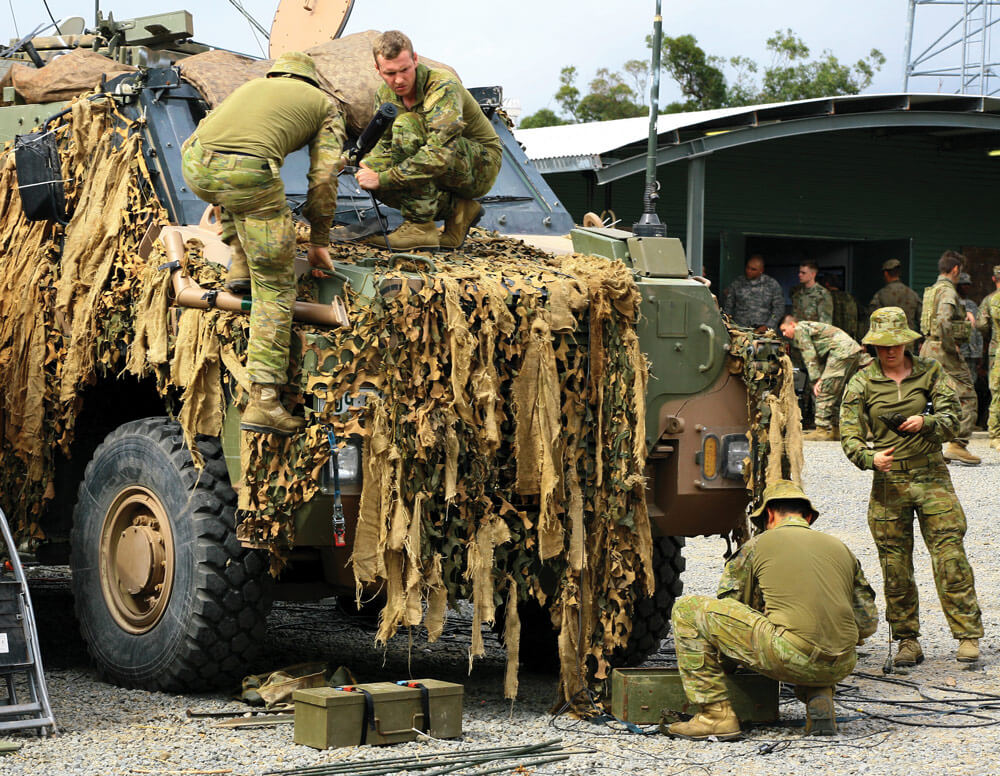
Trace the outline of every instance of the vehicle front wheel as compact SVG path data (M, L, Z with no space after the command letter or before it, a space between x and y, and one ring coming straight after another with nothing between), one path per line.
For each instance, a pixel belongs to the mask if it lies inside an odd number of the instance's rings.
M179 425L167 418L149 418L122 425L107 437L88 464L74 511L70 560L76 612L83 638L102 678L123 686L170 691L200 690L235 683L253 670L264 638L269 599L266 557L241 546L235 536L234 497L218 441L205 439L198 443L206 465L197 471Z

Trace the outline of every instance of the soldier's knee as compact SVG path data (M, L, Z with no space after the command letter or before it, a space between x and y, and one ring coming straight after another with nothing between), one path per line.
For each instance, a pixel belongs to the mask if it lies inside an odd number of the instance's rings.
M940 583L944 590L953 591L965 589L972 584L972 571L962 547L954 544L949 544L944 547L935 560L939 573Z
M911 583L911 576L908 568L901 559L892 558L888 560L885 566L885 578L884 582L886 595L900 595L905 593L910 589Z

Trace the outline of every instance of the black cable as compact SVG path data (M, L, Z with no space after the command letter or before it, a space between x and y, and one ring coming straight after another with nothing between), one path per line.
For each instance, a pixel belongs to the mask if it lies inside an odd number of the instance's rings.
M55 26L57 35L61 35L62 34L57 21L53 15L50 9L48 4L48 0L43 0L43 3L48 14L54 26Z

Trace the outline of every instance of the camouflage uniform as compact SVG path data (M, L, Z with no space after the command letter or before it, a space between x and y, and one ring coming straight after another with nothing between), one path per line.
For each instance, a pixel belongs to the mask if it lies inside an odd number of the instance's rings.
M501 143L478 103L452 73L418 64L416 76L416 103L408 108L401 99L384 84L377 89L375 107L390 101L401 111L391 127L364 161L365 165L379 174L379 188L373 193L383 202L399 209L407 221L423 223L447 218L452 212L455 198L472 199L483 196L492 188L501 167Z
M900 308L905 312L909 328L919 331L919 326L921 318L922 305L920 297L917 293L899 280L895 280L888 283L875 293L869 305L869 315L879 308L894 307Z
M778 281L763 273L752 281L741 275L725 290L723 297L723 309L738 325L753 328L763 325L770 329L777 330L779 322L785 311L784 294Z
M815 411L816 426L827 428L834 426L835 410L840 400L846 378L857 368L868 363L871 359L860 345L843 331L833 325L811 321L798 321L793 341L801 353L812 384L819 384L820 391L816 398Z
M988 381L991 397L987 425L988 432L991 439L1000 439L1000 364L995 356L1000 338L1000 291L995 291L984 298L979 308L976 324L977 329L984 334L990 329L991 333L988 348ZM1000 266L994 268L995 277L1000 277Z
M718 599L705 596L683 596L675 604L671 615L680 675L688 700L703 705L726 700L724 660L728 659L777 680L805 686L829 687L850 673L857 661L855 643L876 631L878 615L873 593L856 559L847 547L832 537L805 537L799 532L810 529L806 518L793 514L782 519L780 523L748 541L726 565L718 588ZM807 608L806 621L798 620L815 634L810 640L783 624L788 617L786 603L790 599L779 591L774 601L766 601L761 582L764 576L792 564L796 567L788 573L800 583L803 597L817 597L827 602ZM828 600L831 592L844 594L843 601ZM772 532L780 532L780 541L764 540ZM814 553L816 539L822 549ZM810 584L813 579L821 580L819 585ZM821 618L811 615L822 610ZM782 487L781 481L770 487Z
M853 339L861 336L859 329L859 311L857 302L851 294L843 290L835 289L830 291L833 303L833 317L832 324L846 333Z
M311 225L310 243L321 246L329 245L329 232L336 206L338 162L345 137L344 121L340 111L318 88L295 78L260 78L242 85L200 123L197 131L184 143L182 172L191 191L207 202L222 206L222 240L228 244L238 236L250 267L252 296L247 368L251 382L262 384L284 384L287 380L288 354L296 282L294 271L295 231L279 171L286 155L308 143L310 148L309 188L304 212Z
M955 391L961 406L961 423L956 440L966 445L974 427L977 411L977 399L972 378L967 364L960 354L959 344L968 340L972 327L966 319L966 309L952 282L947 276L941 275L934 285L925 290L920 328L927 337L920 349L920 357L935 359L940 363L948 376L954 383Z
M792 292L793 313L798 321L817 321L829 324L833 324L833 302L830 292L820 284L817 283L810 288L806 288L801 284L796 286Z
M841 407L840 424L842 449L859 469L874 469L875 453L895 446L891 471L874 473L867 520L881 561L888 619L894 640L916 638L919 634L917 588L913 576L913 518L915 513L931 560L937 593L954 638L978 638L984 633L972 572L963 546L966 521L941 453L941 443L949 440L958 428L959 403L941 365L930 359L910 356L913 371L898 384L884 375L877 359L850 379ZM886 309L875 312L865 344L900 344L917 339L916 332L905 330L903 310L891 307L897 326L888 317ZM916 434L898 435L882 418L897 411L906 417L923 414L924 427ZM934 411L922 414L929 401ZM892 341L885 336L905 332ZM873 447L866 442L871 432Z

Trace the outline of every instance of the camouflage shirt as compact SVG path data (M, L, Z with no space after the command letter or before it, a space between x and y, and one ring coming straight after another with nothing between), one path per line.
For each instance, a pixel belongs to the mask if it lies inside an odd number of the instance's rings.
M967 360L972 359L981 359L983 354L983 335L973 326L968 341L960 344L960 352L963 358ZM967 311L972 313L974 317L978 318L979 312L979 307L970 298L965 298L961 300Z
M871 300L868 311L869 315L877 309L884 307L899 307L905 311L909 327L915 331L919 331L922 304L919 295L899 280L894 280L877 291Z
M908 354L912 362L911 374L898 383L883 374L880 363L877 359L855 374L848 384L841 404L840 419L841 445L847 457L860 469L873 469L874 453L894 447L894 459L899 460L941 453L941 443L954 439L960 427L960 405L951 384L939 362ZM882 420L883 416L899 413L906 417L923 414L929 401L932 410L924 416L924 425L920 432L910 435L898 434ZM869 430L873 437L873 446L867 443Z
M718 597L734 599L762 613L776 625L784 627L830 654L841 654L854 646L858 640L874 633L879 622L874 593L865 577L857 558L839 539L821 532L811 530L807 521L799 516L789 516L781 523L750 539L726 565L719 583Z
M972 328L966 318L966 308L959 296L953 282L946 275L940 275L935 283L925 290L924 303L921 320L921 330L930 340L940 340L943 350L958 353L960 343L968 340ZM934 305L934 309L928 309L929 305Z
M829 324L833 324L833 301L829 291L818 283L807 289L801 284L796 286L792 291L793 314L800 321L818 321Z
M858 304L852 295L842 290L830 291L833 303L833 325L845 332L854 339L859 336L859 313Z
M753 328L763 325L776 330L785 310L784 294L779 283L770 276L763 274L752 280L740 275L726 290L723 296L723 309L738 325Z
M799 321L796 325L794 340L796 346L800 351L812 382L816 383L822 375L824 362L831 356L842 358L846 358L863 351L863 347L842 330L830 324L808 321Z
M442 69L432 69L418 63L416 75L416 103L409 108L404 105L401 97L397 95L385 84L380 85L375 95L375 108L386 102L394 103L401 113L410 112L420 116L427 131L427 142L415 153L397 166L392 166L392 127L388 129L373 150L364 159L365 164L379 174L380 185L387 186L439 177L452 166L456 152L454 141L459 137L465 137L480 144L499 162L502 152L501 143L489 120L475 99L452 72Z
M977 316L976 325L977 330L985 336L990 331L990 338L988 348L988 355L992 359L996 353L1000 339L1000 291L994 291L983 299Z

